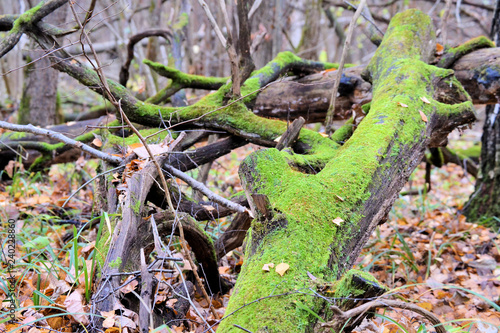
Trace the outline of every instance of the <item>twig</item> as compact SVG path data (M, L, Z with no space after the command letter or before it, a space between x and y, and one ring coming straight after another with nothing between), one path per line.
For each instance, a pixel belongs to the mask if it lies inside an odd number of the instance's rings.
M186 244L182 224L179 220L178 224L180 237L180 242L184 252L184 254L187 258L190 264L193 269L192 271L195 277L197 283L200 288L205 299L208 303L209 308L213 315L216 320L219 320L219 316L212 304L211 300L206 291L200 278L196 268L196 265L192 259Z
M13 28L8 32L6 37L1 40L0 45L0 59L11 50L18 43L22 36L29 27L35 25L46 16L67 2L67 0L50 0L45 3L42 2L41 5L34 7L22 14L14 21Z
M140 250L141 272L141 293L139 299L141 300L140 304L139 315L139 327L140 331L144 333L149 332L149 326L153 324L153 312L151 306L151 300L153 285L153 276L148 270L145 257L144 250L142 247Z
M240 71L238 65L238 55L234 46L234 40L233 35L231 31L231 26L228 15L225 0L219 0L219 2L223 15L228 35L226 47L227 54L228 54L231 66L232 86L232 95L235 97L239 97L241 94L241 78Z
M359 5L349 25L348 29L348 33L345 41L340 63L337 71L337 75L333 90L331 95L329 108L328 108L325 125L326 129L325 128L326 134L330 136L332 134L332 130L333 118L338 91L341 79L346 56L349 49L355 25L357 20L361 14L364 6L367 0L361 0Z
M164 244L159 236L156 223L153 216L151 218L151 223L153 231L155 246L156 251L160 253L168 253L171 257L171 251L169 247ZM186 298L200 318L203 318L196 306L193 303L190 298L189 292L188 292L185 280L181 270L176 262L172 262L178 271L184 287L186 294ZM188 251L187 250L185 254L188 259L195 275L195 278L198 277L197 279L200 283L199 285L201 290L205 291L205 290L197 273L194 265ZM177 222L179 222L179 233L182 246L184 250L184 236L182 226L177 215L174 212L174 217ZM210 307L212 308L211 300L207 297L206 299ZM209 331L214 332L210 326ZM205 324L209 325L205 320Z
M262 2L262 0L256 0L253 4L248 14L248 15L249 20L257 10L261 4Z
M125 167L126 166L120 166L115 168L114 168L98 174L97 175L93 177L82 185L67 198L61 207L62 208L66 207L65 206L69 201L73 197L82 189L87 185L97 178L106 174Z
M197 181L185 173L171 166L172 165L165 164L164 166L170 174L184 181L190 185L194 189L204 194L210 200L220 204L237 212L246 213L253 217L251 213L248 209L241 205L237 203L228 200L216 194L211 191L202 183Z
M73 147L80 149L85 152L95 157L106 161L113 164L119 164L122 160L121 158L107 154L93 148L88 145L78 141L72 139L67 137L60 133L51 130L39 128L34 126L30 124L26 125L22 125L12 124L4 121L0 121L0 128L2 128L18 132L24 132L41 135L51 138L64 143Z
M441 31L441 38L443 46L446 45L447 33L447 23L451 10L452 0L446 0L446 3L444 11L442 18L440 29Z
M423 316L431 322L438 333L447 333L446 330L440 320L434 314L414 304L406 303L401 301L389 300L383 300L380 299L371 301L349 310L344 312L335 306L331 306L331 309L334 313L334 319L327 323L322 324L323 327L336 327L339 325L339 321L344 322L350 318L357 316L367 311L373 310L377 308L387 308L391 307L410 310Z
M204 0L198 0L199 4L201 5L214 29L216 33L216 34L225 49L227 46L227 42L222 32L217 23L210 10L208 6Z
M246 332L253 333L253 332L247 329L246 329L239 325L235 324L233 324L233 326L242 330Z

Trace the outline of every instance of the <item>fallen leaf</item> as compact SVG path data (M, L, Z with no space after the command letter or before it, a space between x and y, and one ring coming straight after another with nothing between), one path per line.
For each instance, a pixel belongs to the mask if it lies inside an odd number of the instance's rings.
M444 49L443 45L442 45L438 43L436 43L436 54L438 55L442 55L444 50Z
M403 103L399 102L398 102L397 104L402 107L406 108L409 106Z
M264 264L262 268L262 270L269 272L270 270L270 269L274 268L274 263L266 263L268 264Z
M323 71L323 73L327 73L330 72L335 71L338 69L336 68L329 68L331 69L327 69Z
M219 274L229 274L231 267L229 266L222 266L217 270L219 270Z
M419 98L425 103L428 104L430 104L430 101L424 96Z
M206 210L210 212L211 211L215 210L215 208L213 206L209 205L202 205L202 207L206 209Z
M344 199L338 195L335 196L341 201L344 202Z
M342 218L338 217L333 220L331 221L338 226L340 226L343 221L344 223L344 220Z
M290 266L288 264L284 263L281 263L276 266L276 272L281 276L283 276L287 270L288 270Z
M96 137L92 142L92 144L93 144L97 147L102 147L103 144L101 140L100 139Z
M433 307L432 303L428 302L420 302L422 303L418 303L417 305L422 308L428 311L430 311L434 308Z
M426 124L428 120L426 115L420 110L419 111L420 115L422 119Z
M80 290L75 290L65 299L64 304L67 310L75 320L83 325L88 325L89 323L88 316L84 313L88 312L84 309L83 302L83 298Z

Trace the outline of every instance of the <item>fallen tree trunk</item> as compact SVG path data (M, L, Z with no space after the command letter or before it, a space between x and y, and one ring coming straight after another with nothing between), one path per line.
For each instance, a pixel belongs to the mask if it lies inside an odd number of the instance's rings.
M302 116L310 123L324 121L329 106L331 94L335 80L335 72L326 72L308 75L301 78L293 77L273 84L259 94L253 108L254 113L260 116L292 120ZM496 104L500 95L500 48L483 48L465 55L452 64L451 69L455 70L455 76L469 94L474 104ZM372 100L371 84L361 78L361 73L366 66L358 66L344 69L344 76L341 82L334 115L334 120L342 120L351 117L353 104L362 105Z
M421 161L426 147L443 145L450 130L475 120L472 103L451 70L441 69L427 64L434 52L435 36L430 17L417 10L409 10L394 17L379 48L365 71L373 83L373 99L369 113L342 147L338 148L323 169L318 174L305 174L297 171L287 155L274 149L262 150L251 154L240 167L240 174L253 212L256 217L247 237L246 259L227 309L229 316L219 325L218 332L239 331L233 325L255 332L297 332L312 331L318 319L310 311L328 317L327 302L313 293L318 283L334 283L334 298L330 301L343 308L355 305L339 299L345 297L358 297L366 291L351 284L354 273L347 274L375 227L386 220L388 212L402 187L414 169ZM444 83L452 88L454 99L443 102L436 88ZM285 263L290 267L283 276L273 270L269 272L263 271L263 265Z

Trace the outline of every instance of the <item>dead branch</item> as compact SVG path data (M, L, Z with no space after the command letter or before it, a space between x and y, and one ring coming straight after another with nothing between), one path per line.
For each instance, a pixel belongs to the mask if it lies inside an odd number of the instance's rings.
M331 306L331 309L334 313L334 319L330 322L321 324L322 327L329 328L340 328L350 318L352 318L362 314L368 311L374 310L378 308L398 308L412 311L418 313L431 322L438 333L446 333L446 330L440 320L432 313L416 305L400 301L380 299L368 302L357 307L344 312L336 306Z
M216 194L211 191L203 184L197 181L188 175L181 171L165 163L164 167L169 173L178 178L184 181L194 189L203 193L208 199L218 203L226 207L231 209L236 212L242 213L246 213L252 216L251 212L246 208L238 204L228 200Z
M18 125L9 123L4 121L0 121L0 128L8 129L9 130L19 132L25 132L35 134L42 135L66 144L73 147L77 148L95 157L116 165L121 163L122 159L121 158L104 153L89 146L79 141L74 140L67 137L60 133L51 130L38 128L30 124L26 125Z
M172 37L172 32L168 30L162 29L155 29L153 30L148 30L137 34L130 37L129 41L127 45L127 58L125 62L122 66L120 70L119 79L120 84L124 85L125 87L129 78L129 68L132 61L134 57L134 46L143 39L149 37L154 36L163 37L169 43Z
M333 116L335 109L337 96L341 78L347 53L348 53L355 25L357 20L361 14L361 13L366 2L366 0L361 0L361 1L354 15L353 16L349 25L347 37L345 41L340 63L337 71L337 75L330 99L330 105L328 109L326 118L325 127L325 131L327 135L331 135L332 133Z

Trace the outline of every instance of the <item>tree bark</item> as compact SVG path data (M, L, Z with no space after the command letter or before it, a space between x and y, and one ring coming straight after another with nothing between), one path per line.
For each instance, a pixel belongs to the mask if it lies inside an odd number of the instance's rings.
M36 48L36 44L31 42L32 50L28 51L27 63L33 62L25 67L25 77L23 91L19 111L19 124L30 124L43 127L60 123L63 120L57 95L58 78L59 72L51 67L51 62L48 57L43 57L47 52ZM61 24L65 22L68 6L64 5L46 17L50 20L56 25Z
M475 190L466 205L464 211L469 220L473 220L485 222L496 227L500 227L500 199L500 157L499 153L500 147L500 104L486 106L486 116L483 128L480 165L480 171L475 186ZM500 0L497 0L492 24L491 35L497 45L500 40ZM499 87L498 79L493 83L486 85L489 89ZM494 72L487 70L485 75L494 75L499 72Z

